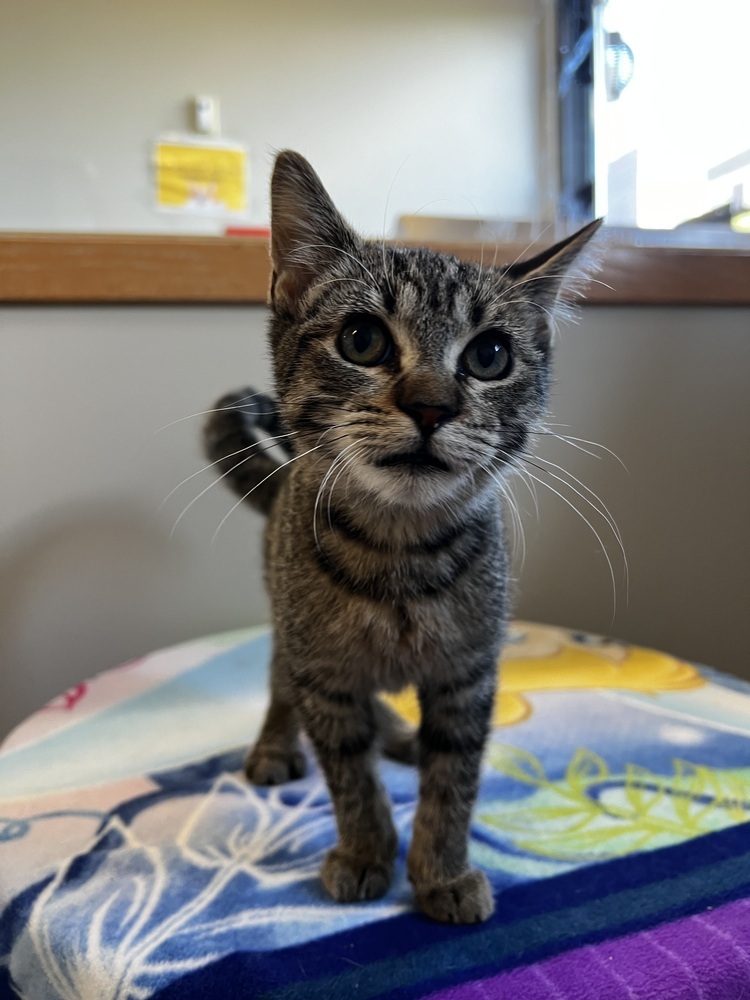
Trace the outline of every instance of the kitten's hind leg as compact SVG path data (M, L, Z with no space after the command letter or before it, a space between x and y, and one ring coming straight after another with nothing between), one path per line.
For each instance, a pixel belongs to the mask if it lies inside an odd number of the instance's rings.
M378 741L385 756L395 761L410 765L417 765L419 751L417 733L397 712L379 698L374 698L375 717L378 736Z
M245 772L250 782L256 785L275 785L303 777L306 771L306 761L298 742L299 726L294 708L279 692L273 691L269 708L259 737L255 745L248 755L245 762Z

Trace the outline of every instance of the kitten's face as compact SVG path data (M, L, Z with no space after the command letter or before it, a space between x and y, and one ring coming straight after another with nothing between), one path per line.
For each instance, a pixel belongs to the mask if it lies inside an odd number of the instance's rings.
M571 244L526 266L507 269L483 268L429 251L394 248L359 240L340 218L308 164L295 154L285 153L278 159L272 188L274 273L271 338L277 387L286 424L296 433L296 454L312 449L322 471L341 476L377 500L421 508L483 492L523 450L529 433L543 414L549 380L549 312L554 306L560 282L560 253L572 259L580 248Z

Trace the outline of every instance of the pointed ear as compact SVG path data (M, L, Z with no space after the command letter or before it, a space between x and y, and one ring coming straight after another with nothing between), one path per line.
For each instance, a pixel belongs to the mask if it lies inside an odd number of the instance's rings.
M273 272L270 303L287 308L295 315L302 297L313 282L341 256L340 251L353 254L360 241L338 212L316 173L304 157L288 149L279 153L276 159L271 182L271 253Z
M585 285L588 272L597 269L597 260L589 253L584 253L591 239L602 224L603 219L596 219L577 232L534 257L512 265L505 273L515 287L522 288L526 296L554 318L565 315L566 308L570 309L581 287Z

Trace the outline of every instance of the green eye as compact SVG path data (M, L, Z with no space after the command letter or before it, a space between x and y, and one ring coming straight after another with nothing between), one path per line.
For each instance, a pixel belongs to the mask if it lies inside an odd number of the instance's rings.
M510 339L503 331L489 330L479 335L471 342L464 351L461 358L461 368L464 373L481 380L497 380L507 377L510 373L513 362Z
M349 321L341 332L338 341L338 349L344 358L354 364L370 367L379 365L389 360L393 353L393 340L379 319L369 316L362 316Z

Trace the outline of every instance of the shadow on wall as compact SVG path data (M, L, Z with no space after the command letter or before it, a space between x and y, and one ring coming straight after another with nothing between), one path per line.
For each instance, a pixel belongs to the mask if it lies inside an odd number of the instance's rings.
M121 503L46 513L31 523L26 533L0 562L0 737L35 709L85 677L146 652L152 645L163 645L185 637L181 634L167 635L170 605L180 599L173 582L189 570L186 553L154 520L133 506ZM56 650L52 661L49 649Z
M567 497L596 526L611 556L618 584L617 615L612 621L612 582L596 537L564 502L541 489L539 525L532 524L530 552L520 586L519 616L618 636L748 678L750 537L747 514L750 491L750 465L744 460L750 425L747 386L749 354L746 311L585 309L580 326L566 329L560 339L552 409L567 433L605 444L627 465L627 473L605 452L599 461L546 438L538 453L562 465L608 505L621 531L630 570L630 594L626 602L621 555L611 532L585 499L568 490Z

